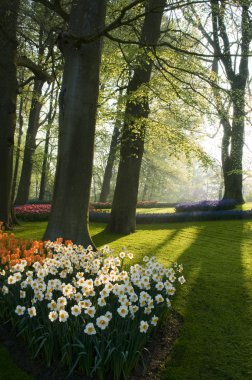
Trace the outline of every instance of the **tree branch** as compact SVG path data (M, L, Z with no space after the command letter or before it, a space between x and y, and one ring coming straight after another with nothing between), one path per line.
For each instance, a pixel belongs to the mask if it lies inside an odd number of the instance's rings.
M61 6L60 2L59 0L55 0L52 2L48 0L33 0L34 2L39 3L43 5L57 14L61 17L67 22L69 21L69 14L66 12L64 10Z
M35 63L27 57L25 56L18 56L16 60L16 65L28 68L29 70L33 72L37 79L48 82L49 83L53 82L55 78L46 71L40 66Z

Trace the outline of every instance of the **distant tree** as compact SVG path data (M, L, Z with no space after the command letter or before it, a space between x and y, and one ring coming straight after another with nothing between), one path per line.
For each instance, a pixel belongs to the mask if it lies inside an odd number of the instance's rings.
M120 88L117 104L117 111L115 123L112 135L109 151L108 157L104 173L101 190L99 201L102 202L106 202L108 198L110 191L111 180L117 151L120 146L120 141L119 136L120 138L121 124L122 102L122 91Z
M52 63L48 64L52 54L54 42L53 38L52 14L53 13L46 8L33 4L29 6L30 16L28 19L31 24L34 25L34 30L31 34L30 30L26 34L22 33L20 37L21 42L24 47L28 40L32 39L33 45L28 49L23 48L25 56L21 56L21 59L30 61L29 55L32 57L32 64L36 67L40 66L41 70L35 71L33 78L33 87L31 101L28 124L25 142L21 173L15 204L24 204L28 201L32 171L34 153L37 147L36 142L36 138L40 125L40 114L43 103L43 87L46 82L50 83L55 79L51 72L52 69L48 70L48 66L52 66ZM42 69L45 75L41 77L41 71ZM26 8L21 10L24 14ZM43 21L47 19L47 24ZM27 19L23 21L27 23Z
M39 117L42 104L41 100L42 90L44 82L40 80L34 80L34 85L33 89L31 105L29 117L28 126L24 151L24 155L21 174L18 190L15 202L17 204L24 204L28 201L29 195L30 185L32 170L33 157L36 147L36 137L39 126Z
M215 105L220 122L223 128L222 151L222 165L224 184L224 198L232 198L240 203L244 203L243 194L243 164L244 130L246 115L246 88L249 76L249 68L250 45L252 38L251 1L246 1L229 2L221 0L212 0L203 5L203 10L200 5L191 5L188 9L191 13L189 20L201 32L203 41L202 43L207 49L205 57L209 56L212 60L212 70L214 74L213 80L210 82L213 89ZM223 92L217 85L220 83L224 84L225 88ZM223 81L226 77L226 83ZM211 19L211 23L207 20Z

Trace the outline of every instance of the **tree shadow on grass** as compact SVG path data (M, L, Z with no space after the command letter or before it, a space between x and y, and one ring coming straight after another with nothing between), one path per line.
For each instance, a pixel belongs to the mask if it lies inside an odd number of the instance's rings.
M252 244L244 246L243 240L245 236L244 227L247 223L242 221L231 222L205 222L195 241L188 247L178 259L185 267L186 286L182 287L175 302L175 308L183 315L185 320L180 339L176 343L174 351L161 377L162 379L177 380L226 380L231 379L238 380L247 380L252 379L252 320L251 305L249 311L248 300L248 289L245 285L246 274L244 270L243 255L248 254L252 255Z
M121 234L115 234L107 233L105 230L106 224L103 230L94 235L92 235L92 238L96 246L102 246L118 240L125 237L125 235Z
M155 228L158 226L152 226L148 225L145 229L146 225L145 225L138 229L136 233L127 235L106 232L105 228L101 231L92 236L93 241L95 242L96 246L101 246L115 242L121 239L124 239L124 241L129 241L129 242L133 241L139 237L138 233L141 233L142 229L143 231L150 230L150 234L151 234L151 231L160 230L160 228ZM171 227L169 228L161 228L167 232L166 236L161 240L161 242L157 244L159 245L152 244L155 248L155 250L161 249L164 246L168 244L168 242L173 240L179 232L180 229ZM148 236L148 237L153 244L153 236L154 235L148 235ZM143 251L143 255L147 254Z

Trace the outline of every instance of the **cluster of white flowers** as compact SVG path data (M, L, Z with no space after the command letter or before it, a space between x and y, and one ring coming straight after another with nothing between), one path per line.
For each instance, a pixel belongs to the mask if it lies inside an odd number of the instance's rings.
M177 279L182 284L186 281L181 274L183 270L182 266L176 264L168 269L159 264L155 257L143 257L143 265L137 264L130 266L129 271L123 270L123 262L126 258L130 261L133 257L132 253L122 252L116 257L107 245L100 252L93 252L91 245L86 250L82 246L72 245L65 245L57 243L48 242L46 247L49 252L53 253L52 258L46 258L43 263L35 262L31 268L27 268L27 264L25 260L13 267L10 273L0 272L0 283L2 295L7 295L15 286L19 299L15 311L19 317L37 318L43 309L51 323L73 321L77 318L81 318L84 333L88 335L94 335L107 329L113 319L132 320L139 319L139 333L145 333L153 326L157 326L159 311L170 306L170 298L176 291L174 284Z

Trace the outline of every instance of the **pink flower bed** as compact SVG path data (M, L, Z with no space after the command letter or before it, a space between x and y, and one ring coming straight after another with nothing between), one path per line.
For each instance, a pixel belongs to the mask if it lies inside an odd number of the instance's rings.
M14 209L16 214L49 214L51 211L51 204L32 204L28 205L16 206Z
M51 210L51 204L29 204L25 205L19 206L14 207L14 210L18 218L28 221L43 221L48 220Z

